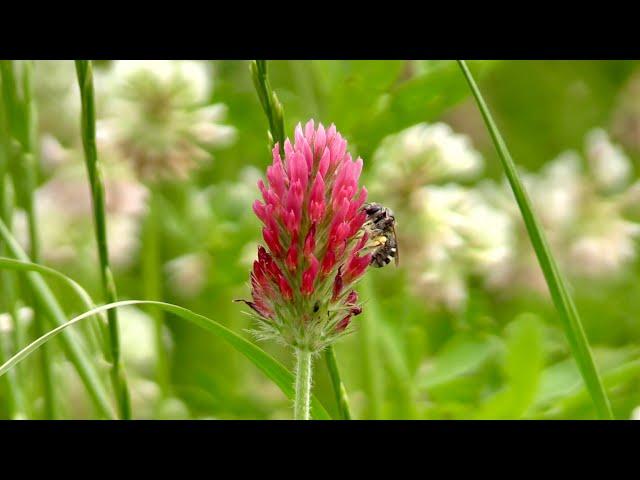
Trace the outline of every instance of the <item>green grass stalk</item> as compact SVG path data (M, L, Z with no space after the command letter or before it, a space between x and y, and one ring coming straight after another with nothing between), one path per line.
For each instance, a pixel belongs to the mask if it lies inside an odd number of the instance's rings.
M465 62L460 60L459 65L474 96L499 156L506 175L519 207L530 239L564 329L574 358L594 404L598 416L603 419L612 419L613 415L608 397L604 388L576 307L549 247L545 235L507 147L474 79Z
M346 389L341 379L333 346L328 346L325 350L324 355L329 375L332 385L340 417L343 420L351 420L352 418Z
M160 255L158 238L159 234L159 228L158 205L156 201L157 193L152 190L149 211L144 223L142 243L142 278L145 298L151 300L162 300L162 287L161 283L162 273L160 266ZM150 307L149 312L154 322L154 339L157 356L156 371L156 378L163 397L170 396L170 371L168 355L164 340L164 313L156 307Z
M24 138L23 138L20 174L23 184L24 211L27 219L30 250L29 255L34 262L40 262L40 240L35 201L35 191L37 183L38 164L36 160L37 144L37 114L32 92L32 62L25 62L23 69L23 104ZM55 397L53 364L49 348L43 348L40 353L40 368L42 377L44 400L44 415L46 419L55 419L57 410ZM36 337L42 336L45 332L44 320L39 310L34 307L34 328Z
M281 155L284 155L284 143L285 139L284 126L284 113L283 108L276 94L273 90L268 79L267 62L264 60L255 60L250 63L250 69L255 88L269 124L269 133L272 147L278 142ZM342 419L350 419L351 417L346 390L341 380L340 375L333 348L329 346L326 351L325 356L325 360L331 380L339 410Z
M100 268L100 274L104 297L107 303L112 303L117 301L116 287L109 261L106 224L105 194L100 165L98 161L95 126L95 107L92 68L91 60L76 60L76 69L82 104L81 125L83 145L85 154L85 162L90 183L95 230ZM112 381L116 394L120 419L131 419L131 411L130 398L120 352L120 345L117 310L108 310L107 315L110 338L111 357L112 362L111 373Z
M114 413L104 384L93 362L83 348L78 338L71 332L64 332L60 338L65 353L76 370L98 412L101 417L114 418ZM67 318L54 295L46 284L41 275L35 272L28 272L26 276L27 281L34 293L37 303L55 328L66 323ZM30 261L28 255L24 252L3 221L0 218L0 237L12 258L26 262Z
M362 361L362 366L365 389L367 393L368 403L368 410L369 416L373 419L381 419L383 414L382 409L384 401L384 381L383 377L384 373L382 365L378 340L378 334L376 318L375 318L378 313L374 304L373 309L368 300L373 298L373 290L370 278L366 276L360 281L362 296L367 302L363 315L363 319L360 323L359 334L361 339Z

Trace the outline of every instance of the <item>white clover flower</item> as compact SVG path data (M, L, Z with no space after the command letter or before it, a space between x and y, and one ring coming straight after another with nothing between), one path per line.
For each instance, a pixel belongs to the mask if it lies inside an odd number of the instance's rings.
M636 240L640 234L640 224L624 220L614 209L603 209L602 214L594 215L581 229L580 236L570 243L568 254L568 263L573 273L587 277L605 277L619 272L636 258ZM609 211L612 215L607 215L604 211Z
M206 62L194 61L126 61L115 61L99 89L96 84L96 91L112 99L105 110L104 127L109 131L123 158L131 163L141 178L147 180L186 178L199 162L211 158L208 149L229 145L235 138L235 128L221 123L226 115L226 108L223 104L207 105L211 91L211 73Z
M524 182L533 204L533 208L540 219L553 253L562 268L571 278L604 279L621 274L636 258L636 240L640 233L640 225L626 219L623 214L631 199L638 196L634 192L634 185L624 190L631 172L628 162L622 151L610 144L605 133L597 130L587 136L587 164L590 168L585 171L579 154L575 152L565 152L547 165L538 174L523 173ZM546 295L548 290L511 191L505 181L501 193L494 187L491 202L509 212L518 227L517 232L516 253L511 261L496 266L488 275L488 285L505 291L534 290ZM491 191L492 187L487 184L484 190ZM609 195L612 189L617 190L616 195Z
M36 103L39 128L42 133L48 133L68 146L78 139L80 130L80 119L81 103L74 62L70 60L43 60L34 62L33 77L34 96Z
M57 264L73 261L84 258L93 258L97 255L95 246L93 242L94 232L91 194L84 167L80 162L74 162L61 169L48 181L39 187L35 193L36 213L40 230L42 254L45 260ZM107 240L109 244L110 259L114 267L125 267L130 263L138 247L140 222L146 211L147 189L128 174L123 166L106 163L104 171L105 199L107 218ZM17 235L23 245L28 246L26 219L23 212L16 212L15 225Z
M467 297L466 282L469 275L484 275L496 266L505 262L510 258L513 236L511 220L507 214L493 207L484 199L481 191L452 184L441 186L429 186L421 188L412 197L412 208L421 215L418 218L422 231L411 257L417 260L412 263L413 276L420 291L426 295L442 301L451 309L459 309L463 307Z
M618 146L612 143L607 133L601 129L596 129L588 133L586 140L586 154L593 177L598 186L605 191L616 191L625 186L627 183L631 174L632 167L629 159L622 149Z
M127 366L135 369L138 374L148 376L153 375L158 356L155 334L154 320L151 316L134 306L126 306L119 309L120 325L120 331L123 357ZM167 348L171 348L170 341L170 337L166 329L164 332L164 340Z
M482 191L450 182L473 180L483 169L483 160L467 136L453 132L449 126L443 123L428 124L422 123L385 138L375 153L370 197L392 208L398 221L399 244L405 258L412 258L406 265L416 294L451 310L463 309L467 299L467 284L471 276L484 276L487 271L504 263L511 253L512 223L510 216L487 202Z
M430 124L422 123L385 138L374 154L374 175L371 187L374 193L390 191L399 196L408 194L421 186L445 181L470 179L479 173L483 167L482 157L472 146L467 136L455 133L447 124L441 123Z
M209 257L204 253L190 253L192 254L183 255L170 261L165 265L165 269L168 279L169 288L175 293L184 298L192 298L198 295L202 290L206 284L209 266L210 264Z

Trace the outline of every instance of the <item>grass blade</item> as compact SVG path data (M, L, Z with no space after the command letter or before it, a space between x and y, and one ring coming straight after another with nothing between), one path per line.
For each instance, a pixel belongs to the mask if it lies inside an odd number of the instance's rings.
M563 325L574 358L578 366L586 386L590 394L599 417L605 419L613 419L611 407L592 355L590 347L574 302L569 294L563 278L560 273L556 262L548 246L544 233L534 212L530 200L519 176L517 170L505 143L474 80L472 75L464 61L460 60L459 65L468 83L477 103L500 158L508 180L520 209L529 237L534 249L554 303Z
M26 358L44 344L67 328L85 319L102 312L128 305L148 305L156 307L185 319L214 334L228 343L245 356L280 388L288 398L294 399L294 376L280 363L257 346L220 324L209 318L182 307L164 302L139 300L126 300L100 306L86 312L51 330L18 352L0 367L0 376L4 374L11 368ZM312 396L311 412L315 419L330 419L329 415L319 401Z
M31 258L35 261L39 261L40 251L39 228L38 228L34 195L36 189L38 165L36 160L37 148L37 121L35 105L33 98L32 61L24 61L16 65L11 61L2 61L3 97L8 111L18 116L8 123L7 132L14 142L9 160L12 165L10 169L18 195L26 215ZM56 405L54 393L53 366L48 349L41 349L39 363L43 389L45 418L56 419ZM33 308L33 319L36 336L43 335L45 328L41 312ZM25 292L24 299L27 303L33 303L32 292ZM13 66L20 66L17 78ZM11 229L11 220L7 218L7 224ZM18 79L22 89L18 88Z
M341 420L352 420L346 389L341 379L333 346L329 345L325 351L325 359L329 374L332 384Z
M92 68L91 61L76 60L76 69L82 104L81 122L82 138L85 156L85 162L91 188L95 233L98 249L101 281L106 302L111 303L117 301L116 287L109 261L106 226L105 195L97 152L95 124L95 107ZM117 310L109 310L107 313L112 365L111 376L118 403L120 418L125 419L131 418L131 408L128 388L120 354L120 347Z
M21 272L27 272L32 271L57 279L72 289L83 305L84 309L87 310L97 307L87 291L72 279L59 271L49 267L40 264L3 257L0 257L0 270L3 269ZM101 314L96 325L95 323L90 324L95 330L88 332L88 338L92 343L92 347L99 349L105 352L105 358L108 362L108 357L106 354L109 348L107 344L108 334L106 319ZM40 335L44 334L43 331Z
M114 418L114 413L105 386L93 363L72 332L65 332L61 337L62 345L67 356L76 369L99 414L108 418ZM57 300L38 272L29 272L26 276L28 282L32 289L40 307L55 326L63 325L67 319ZM29 258L10 233L3 221L0 220L0 238L5 244L12 257L25 262L29 262Z

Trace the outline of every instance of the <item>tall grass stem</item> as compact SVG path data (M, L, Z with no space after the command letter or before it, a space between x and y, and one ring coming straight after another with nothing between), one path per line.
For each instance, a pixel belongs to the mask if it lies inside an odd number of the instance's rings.
M162 272L160 267L159 231L158 203L156 199L157 193L152 190L148 214L145 220L143 231L142 250L142 277L145 298L151 300L161 300L162 294ZM149 311L154 323L154 338L157 357L156 368L156 378L163 397L170 395L170 372L168 354L164 340L164 313L156 307L150 307Z
M96 141L96 127L92 64L90 60L76 60L76 69L81 96L82 109L81 120L82 137L85 156L85 161L91 189L94 222L104 299L109 304L117 301L116 287L109 261L106 224L105 193L101 170L98 160ZM112 363L111 376L116 394L120 418L125 419L131 419L131 409L129 392L120 353L120 345L117 310L108 310L107 315L109 328Z
M60 338L65 353L76 370L100 416L114 419L114 413L107 394L107 390L94 364L73 332L64 332ZM27 281L35 295L37 303L55 328L66 323L67 318L54 295L46 284L41 275L35 272L28 272L26 276ZM11 234L4 222L0 218L0 238L6 246L8 252L13 258L26 262L31 260Z
M598 416L604 419L613 419L610 403L599 374L584 330L576 307L549 247L544 232L538 219L534 212L531 202L520 178L513 160L476 83L464 60L458 60L459 65L474 96L497 151L506 175L519 207L529 236L553 300L563 325L571 350L593 402Z
M324 352L325 360L331 381L341 420L352 420L346 389L341 379L333 346L329 345Z

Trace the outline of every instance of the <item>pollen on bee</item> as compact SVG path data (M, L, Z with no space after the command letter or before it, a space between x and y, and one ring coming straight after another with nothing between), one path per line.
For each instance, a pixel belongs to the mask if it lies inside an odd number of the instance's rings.
M375 246L380 246L385 244L388 240L387 236L381 235L373 239Z

